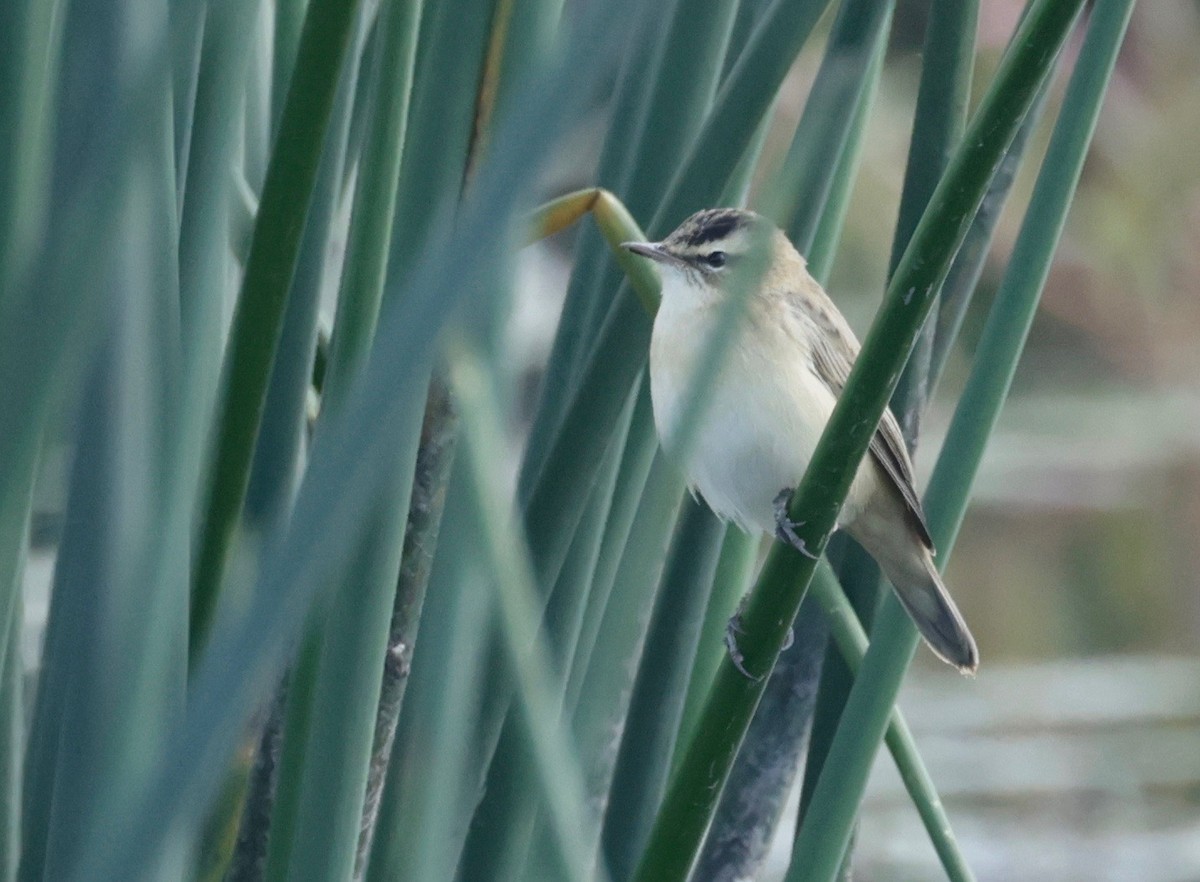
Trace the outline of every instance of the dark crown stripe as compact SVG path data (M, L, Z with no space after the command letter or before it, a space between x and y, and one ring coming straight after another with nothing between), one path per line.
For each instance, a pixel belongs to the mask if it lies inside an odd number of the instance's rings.
M746 223L745 213L727 208L702 212L692 218L692 223L687 225L685 230L681 230L684 241L688 246L696 247L709 242L721 240Z

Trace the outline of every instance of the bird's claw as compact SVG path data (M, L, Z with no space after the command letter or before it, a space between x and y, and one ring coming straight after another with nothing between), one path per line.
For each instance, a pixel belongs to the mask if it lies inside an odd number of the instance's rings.
M803 525L804 521L794 522L790 519L788 508L793 492L790 488L783 488L777 495L773 502L776 525L776 537L792 547L809 559L817 560L819 556L808 550L804 541L796 532L796 528Z
M737 645L737 634L742 633L740 610L732 616L727 624L725 632L725 643L731 662L740 673L749 680L757 682L762 679L762 675L756 676L750 673L744 666L744 657Z

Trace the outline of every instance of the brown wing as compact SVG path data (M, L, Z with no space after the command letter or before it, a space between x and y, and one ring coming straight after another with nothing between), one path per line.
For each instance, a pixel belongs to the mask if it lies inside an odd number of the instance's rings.
M898 422L889 407L885 410L869 446L869 451L900 493L911 518L912 523L923 543L932 551L933 544L915 488L911 463ZM814 335L817 341L813 346L814 366L819 376L826 381L837 398L841 394L860 346L844 319L823 304L815 303L809 319L821 333Z

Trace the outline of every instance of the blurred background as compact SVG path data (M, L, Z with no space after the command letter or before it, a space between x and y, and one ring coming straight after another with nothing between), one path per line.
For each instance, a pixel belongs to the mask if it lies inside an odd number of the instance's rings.
M958 678L920 649L902 703L980 880L1200 880L1200 159L1195 138L1200 129L1200 2L1157 0L1136 7L1061 245L1008 402L982 468L946 578L979 640L983 663L975 681ZM900 2L855 193L829 288L861 338L881 299L916 99L926 3ZM886 753L877 764L857 846L856 878L888 880L941 878L936 858ZM1039 162L1025 162L1001 222L980 287L923 428L916 466L926 480L1015 238ZM570 241L555 241L525 251L525 295L511 332L527 354L529 404L533 404L569 267ZM822 53L815 39L786 83L761 168L774 169L786 150ZM982 2L975 83L987 83L1024 4ZM1066 81L1060 74L1031 143L1031 158L1040 159ZM591 184L589 160L562 170L548 193ZM585 132L574 156L596 158Z
M901 702L980 880L1200 880L1200 191L1200 52L1200 4L1192 0L1152 0L1136 8L1053 271L1001 424L991 443L946 577L982 647L979 677L964 681L921 649ZM924 3L900 2L890 50L830 291L861 337L882 295L918 82ZM857 844L856 879L938 879L939 866L886 754L877 764ZM532 408L567 278L571 233L522 252L522 298L510 328ZM1028 161L1016 185L955 356L923 426L917 469L925 476L936 452L993 292L1007 261L1038 164ZM47 584L59 533L65 481L63 460L50 456L38 491L29 581ZM786 149L823 48L815 39L785 86L762 168L775 168ZM1020 12L1017 0L986 0L981 9L977 82L986 82ZM590 184L605 117L599 108L594 129L576 134L572 165L560 167L546 184L547 196ZM26 659L35 659L46 612L44 593L27 593ZM1065 78L1060 75L1044 117L1051 121ZM1050 134L1045 124L1032 135L1039 154Z

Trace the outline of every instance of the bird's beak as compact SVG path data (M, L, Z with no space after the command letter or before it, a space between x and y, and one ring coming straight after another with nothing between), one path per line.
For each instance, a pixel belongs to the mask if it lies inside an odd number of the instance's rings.
M661 243L647 242L625 242L621 247L633 253L661 263L668 263L679 262L676 257L664 249Z

